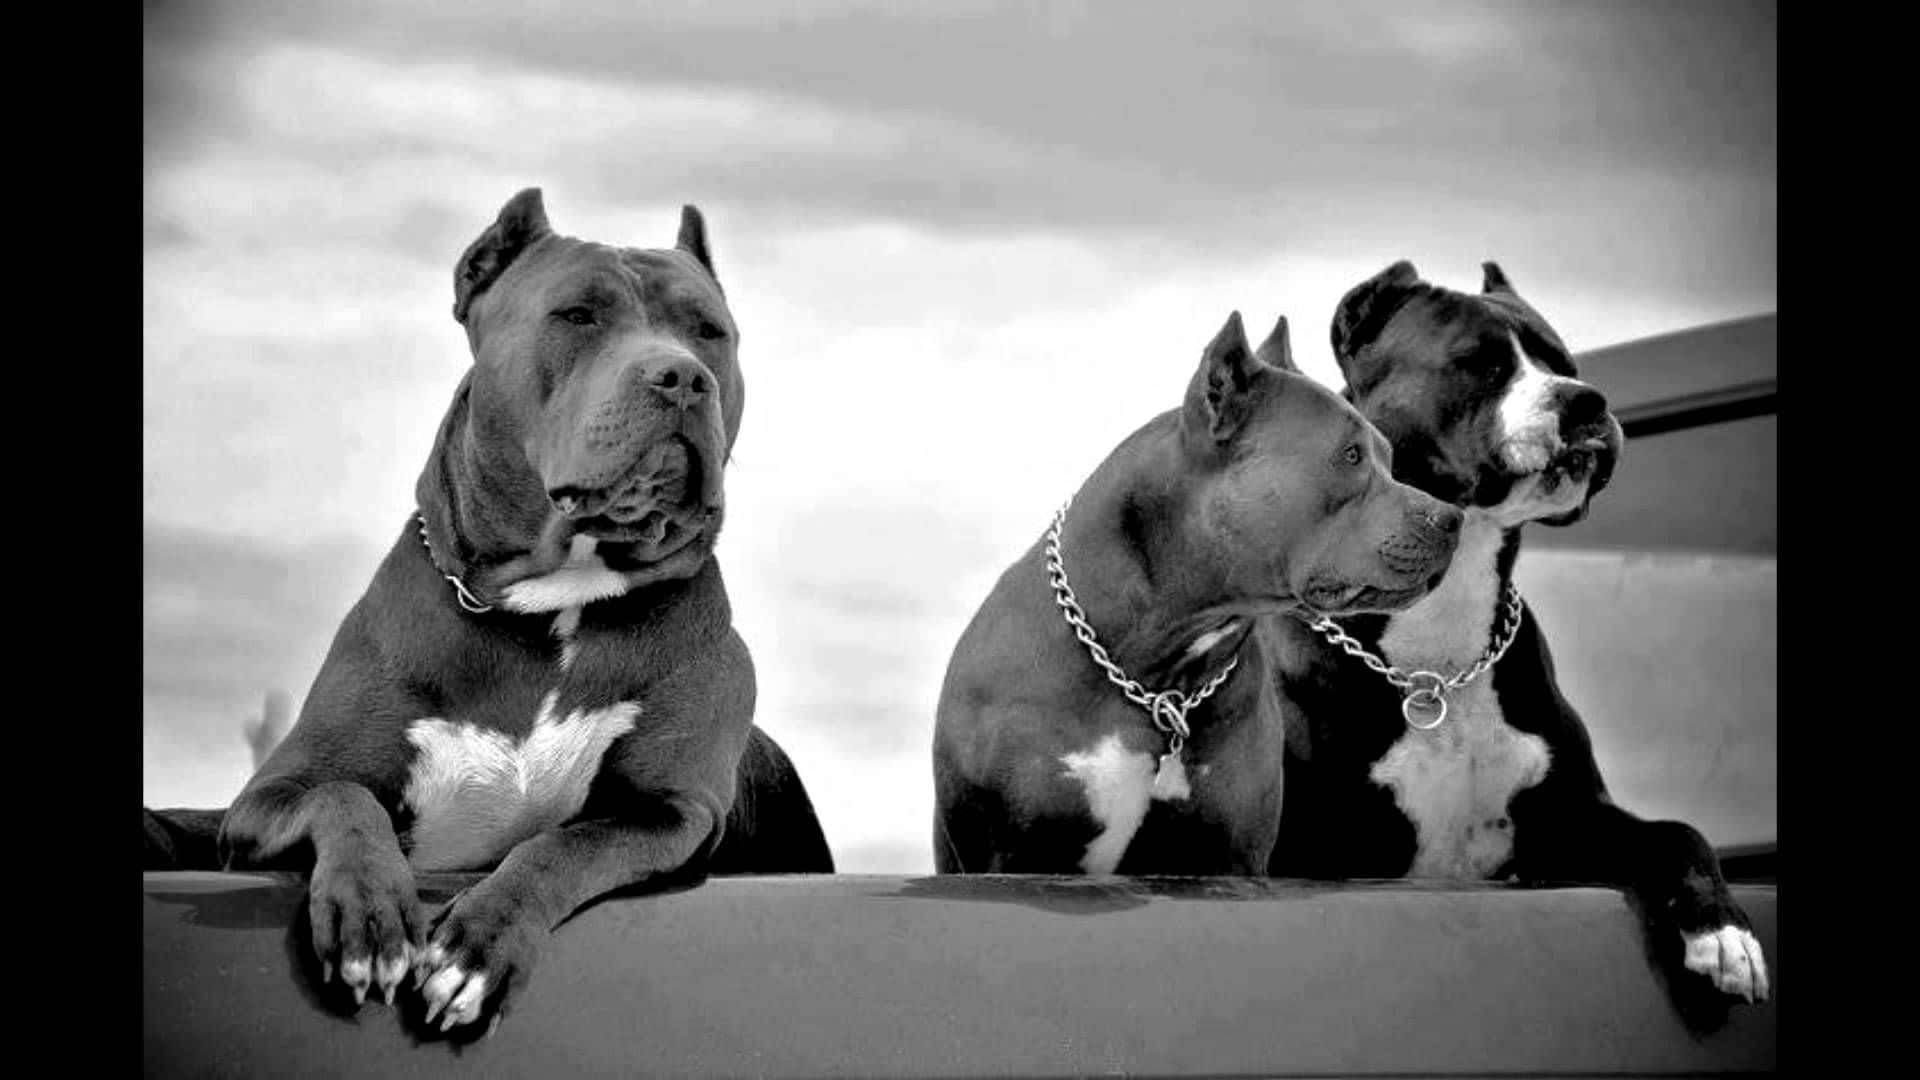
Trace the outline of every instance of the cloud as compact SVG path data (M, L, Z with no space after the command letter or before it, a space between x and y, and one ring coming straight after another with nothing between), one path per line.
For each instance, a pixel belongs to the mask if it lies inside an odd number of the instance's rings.
M287 690L297 703L304 695L342 617L359 596L382 550L354 541L286 539L263 544L225 531L170 527L148 521L142 532L142 673L144 797L150 805L224 806L252 771L241 726L269 690Z
M343 155L405 151L460 173L543 172L564 161L570 183L611 201L670 202L689 197L814 220L890 220L987 231L1082 228L1155 236L1159 243L1235 251L1287 243L1381 242L1419 218L1396 210L1478 194L1496 207L1562 208L1556 221L1585 216L1652 235L1691 218L1660 213L1659 186L1685 183L1715 190L1718 217L1756 225L1775 210L1771 5L1696 5L1678 13L1637 5L1291 6L1280 20L1241 5L920 5L901 13L865 5L732 7L717 16L686 9L411 5L220 9L228 59L252 136L318 146ZM1326 213L1364 194L1385 216Z

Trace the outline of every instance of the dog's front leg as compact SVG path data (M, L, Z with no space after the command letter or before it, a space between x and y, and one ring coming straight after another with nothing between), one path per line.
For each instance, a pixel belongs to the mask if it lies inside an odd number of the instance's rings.
M424 938L425 920L416 896L411 870L401 851L390 815L367 786L352 781L328 781L310 785L298 779L258 777L247 787L226 814L219 840L223 865L233 869L266 864L306 841L314 858L309 886L309 908L313 949L323 968L323 985L338 977L362 1003L371 985L377 984L389 1004Z
M455 899L440 918L414 972L427 1002L429 1024L438 1016L441 1030L477 1021L489 1001L495 1002L489 1031L503 1017L506 999L525 983L537 955L551 931L581 906L610 892L677 871L713 843L721 816L718 808L692 798L672 798L657 821L602 820L582 821L548 830L519 843L493 873Z
M1752 933L1749 920L1731 894L1711 846L1700 832L1682 821L1647 821L1601 797L1571 799L1551 814L1538 814L1539 805L1523 796L1515 801L1514 818L1518 845L1516 870L1525 879L1557 881L1598 881L1626 888L1640 901L1655 932L1679 936L1684 967L1707 978L1720 992L1750 1002L1766 1000L1770 994L1770 979L1760 943Z

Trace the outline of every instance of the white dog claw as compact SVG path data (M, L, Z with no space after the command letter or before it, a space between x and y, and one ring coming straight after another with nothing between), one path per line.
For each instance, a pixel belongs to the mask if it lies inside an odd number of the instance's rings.
M372 964L369 958L356 957L343 961L341 968L341 978L353 991L356 1004L363 1004L372 979Z
M382 992L386 1004L391 1005L398 988L412 964L412 951L410 946L403 945L402 955L378 963L377 982Z
M487 978L484 973L476 973L467 979L465 984L449 1003L442 1031L454 1024L467 1024L477 1019L486 994Z
M458 965L451 965L439 971L428 980L423 991L429 1006L426 1016L427 1023L431 1024L452 1002L456 992L466 980L466 972Z

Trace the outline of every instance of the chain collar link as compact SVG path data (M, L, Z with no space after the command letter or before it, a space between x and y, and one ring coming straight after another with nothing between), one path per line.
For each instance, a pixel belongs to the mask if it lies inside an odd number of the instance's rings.
M458 576L442 571L442 575L454 588L459 605L468 612L474 614L483 614L493 610L492 605L482 603L470 591ZM430 562L436 570L440 569L431 544L427 535L427 524L423 514L416 513L421 540L428 553Z
M1407 723L1417 730L1431 730L1444 721L1448 710L1446 694L1462 687L1480 675L1503 656L1517 635L1523 616L1520 595L1510 579L1504 586L1501 625L1480 658L1463 671L1449 678L1428 670L1403 672L1368 650L1329 617L1322 616L1309 622L1310 627L1384 677L1390 684L1403 691L1402 712ZM1423 715L1432 718L1423 722Z
M1174 689L1154 693L1124 673L1098 642L1068 582L1060 547L1062 531L1067 510L1072 500L1071 496L1057 511L1046 537L1045 566L1057 602L1067 622L1111 683L1120 689L1127 698L1147 711L1155 727L1169 736L1168 754L1177 756L1191 732L1186 718L1191 710L1212 695L1237 667L1238 657L1232 658L1225 667L1190 696Z

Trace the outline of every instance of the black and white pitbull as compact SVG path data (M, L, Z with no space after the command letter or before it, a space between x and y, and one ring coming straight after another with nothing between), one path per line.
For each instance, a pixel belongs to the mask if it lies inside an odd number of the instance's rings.
M1352 407L1293 367L1284 318L1255 354L1236 311L1205 350L1180 407L1159 415L1124 440L1088 478L1048 534L1005 572L955 646L939 702L933 756L936 792L935 859L942 873L1255 874L1263 873L1279 827L1283 722L1269 681L1276 626L1300 611L1344 613L1403 609L1436 585L1455 547L1461 512L1389 476L1386 442Z
M1557 688L1551 656L1538 626L1511 583L1524 524L1567 525L1580 519L1613 474L1623 435L1602 394L1579 379L1565 344L1490 261L1478 296L1433 286L1403 260L1351 290L1338 305L1330 335L1349 398L1392 444L1394 476L1464 509L1459 547L1440 587L1403 612L1308 626L1288 623L1278 669L1281 704L1300 724L1298 740L1290 740L1284 813L1270 869L1277 876L1329 878L1410 877L1606 883L1628 888L1642 900L1653 924L1683 938L1685 966L1711 977L1722 992L1753 1001L1768 996L1762 953L1702 834L1682 822L1642 820L1611 802L1581 719ZM1392 670L1394 680L1361 657Z
M418 508L338 632L297 721L226 813L219 844L231 867L309 865L313 943L329 983L336 973L360 1000L373 985L390 1001L409 968L440 1028L472 1024L524 979L543 938L580 906L613 890L711 867L724 837L749 844L769 811L805 817L770 827L804 851L750 851L740 858L765 870L832 870L799 780L773 743L752 726L755 678L712 552L723 516L722 473L742 415L737 331L715 276L700 213L684 208L676 247L665 250L610 247L555 234L534 188L512 198L456 264L454 316L465 327L474 363L458 387L416 489ZM490 870L430 924L415 897L415 871Z

